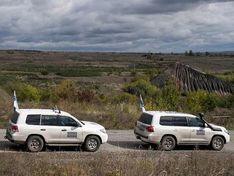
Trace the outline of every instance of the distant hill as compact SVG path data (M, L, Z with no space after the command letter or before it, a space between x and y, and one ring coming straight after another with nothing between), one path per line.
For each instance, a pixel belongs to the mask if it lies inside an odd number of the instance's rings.
M224 81L214 76L207 74L195 69L190 67L190 66L179 63L177 63L170 66L162 73L153 78L151 81L155 86L161 87L169 80L173 80L178 88L183 92L195 91L200 90L204 90L210 92L214 92L222 95L231 94L233 93L233 89L231 84Z

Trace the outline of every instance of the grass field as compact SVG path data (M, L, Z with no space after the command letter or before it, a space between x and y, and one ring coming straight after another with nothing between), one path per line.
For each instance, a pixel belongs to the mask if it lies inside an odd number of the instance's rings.
M89 176L95 175L102 176L119 176L123 175L130 176L143 176L147 175L151 176L155 175L166 176L168 175L173 176L202 176L200 175L213 176L220 175L230 176L234 174L234 153L210 152L195 151L189 152L178 152L173 153L169 152L159 152L147 151L145 152L131 152L113 153L109 152L105 153L99 152L91 154L87 153L41 153L37 154L23 153L0 153L0 175L31 176L43 176L41 175L58 176L70 175Z
M21 107L30 108L51 108L56 105L62 110L67 111L83 120L89 120L98 122L110 129L123 129L132 128L136 120L140 114L138 103L138 97L126 91L125 87L131 83L135 87L134 91L140 91L147 96L146 102L147 108L154 110L158 109L163 110L170 110L196 113L203 110L202 105L208 105L205 113L213 115L222 115L233 116L234 112L233 97L226 98L218 103L214 102L221 97L210 97L204 102L198 100L198 104L202 103L199 108L196 103L191 109L185 106L186 97L181 96L174 100L176 102L172 107L167 104L171 101L164 102L164 97L173 98L174 95L162 95L163 90L159 90L150 85L149 79L164 71L170 65L179 62L189 65L204 72L212 74L220 78L233 84L234 77L233 73L234 63L234 56L230 55L212 55L208 56L202 55L190 56L186 56L182 54L136 53L100 53L64 52L48 52L34 51L2 50L0 53L0 128L5 127L6 122L11 114L12 108L12 90L17 90L18 98ZM233 118L229 120L215 120L209 118L219 124L232 129L234 128ZM151 100L155 99L156 103ZM194 111L193 107L197 107Z

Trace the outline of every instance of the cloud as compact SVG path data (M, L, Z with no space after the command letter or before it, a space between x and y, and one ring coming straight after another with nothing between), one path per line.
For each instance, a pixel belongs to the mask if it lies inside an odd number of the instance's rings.
M101 0L97 1L93 0L30 0L1 0L0 5L0 48L5 49L15 48L20 49L65 50L90 51L108 51L159 52L182 51L190 49L197 50L229 50L234 44L234 26L234 1L208 0L183 0L179 1L169 0L133 0L129 1L123 0Z

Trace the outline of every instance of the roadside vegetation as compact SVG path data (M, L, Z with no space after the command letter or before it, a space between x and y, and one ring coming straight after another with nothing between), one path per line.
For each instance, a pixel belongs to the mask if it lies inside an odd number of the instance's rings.
M0 175L31 176L42 176L46 175L53 176L73 175L86 176L121 176L119 175L134 176L157 175L164 176L168 175L175 176L198 176L202 175L211 176L217 175L224 176L231 176L234 172L234 155L229 153L218 152L206 152L200 151L172 153L156 152L149 151L142 152L135 153L135 152L112 153L108 152L103 153L101 152L94 153L91 155L87 153L42 153L37 154L23 153L1 153L0 156L1 163L0 164Z
M108 129L126 129L133 128L135 122L141 113L139 107L139 94L143 96L147 110L162 110L179 111L197 114L202 111L206 114L208 121L222 125L230 129L234 129L234 95L229 95L223 96L216 94L203 91L192 92L185 94L181 94L172 82L168 82L163 88L159 88L151 84L150 80L165 69L167 65L176 62L175 55L153 54L127 54L105 53L60 53L22 52L16 51L8 52L0 51L1 62L0 81L0 127L4 127L12 111L12 98L13 90L16 90L20 107L25 108L52 108L56 106L62 110L67 111L82 120L86 120L95 121L103 125ZM233 83L233 72L230 67L231 57L222 58L222 60L226 60L220 68L224 66L225 72L215 70L215 75L226 81ZM197 69L197 64L193 60L198 60L210 62L212 57L199 56L199 57L180 56L182 62L194 64ZM224 118L212 118L217 115L228 116ZM207 66L207 64L201 64L200 67ZM218 61L219 57L213 56Z
M2 87L9 92L7 93L12 94L13 90L16 90L18 99L21 107L31 108L54 107L55 105L61 109L69 112L80 119L85 120L91 120L103 124L108 129L125 129L134 127L134 123L140 114L138 98L140 94L144 97L146 108L148 110L165 110L186 112L196 114L203 112L207 114L208 121L213 119L208 115L213 113L212 112L217 111L216 115L224 115L229 116L233 114L234 100L234 96L232 95L223 96L212 93L208 93L204 91L191 92L186 95L182 95L172 83L170 82L161 89L156 87L150 83L150 78L146 75L141 76L137 77L137 76L129 83L125 83L121 92L109 94L103 92L99 86L79 84L80 83L70 80L63 80L54 86L42 87L37 86L26 83L10 82ZM234 128L233 123L233 119L231 116L227 121L222 120L218 121L216 120L218 124L223 125L229 128Z

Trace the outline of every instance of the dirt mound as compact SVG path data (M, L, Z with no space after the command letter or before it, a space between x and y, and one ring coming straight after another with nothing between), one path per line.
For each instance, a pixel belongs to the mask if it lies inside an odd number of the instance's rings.
M233 92L233 88L231 84L217 78L217 77L207 74L195 69L191 68L190 66L179 63L170 66L162 73L158 75L151 80L152 84L153 84L159 87L163 87L168 80L173 80L178 88L183 92L202 90L205 90L209 92L213 92L224 95L227 94L232 94Z

